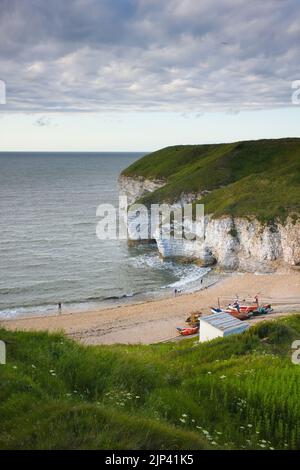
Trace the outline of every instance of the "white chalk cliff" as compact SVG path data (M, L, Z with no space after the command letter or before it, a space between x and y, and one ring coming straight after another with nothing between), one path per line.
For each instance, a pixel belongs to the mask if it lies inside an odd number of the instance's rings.
M278 223L266 226L254 218L248 219L225 216L218 219L210 215L205 217L205 226L203 239L190 240L159 236L158 231L153 234L159 251L162 257L181 257L201 260L205 266L217 263L222 269L256 272L271 272L283 267L300 266L300 222L289 219L284 223ZM140 197L161 187L164 183L160 181L153 181L140 178L132 178L121 176L119 180L120 194L127 196L130 205L137 201ZM193 197L184 195L177 204L187 203ZM136 223L133 217L128 222L129 237L131 229L130 225Z

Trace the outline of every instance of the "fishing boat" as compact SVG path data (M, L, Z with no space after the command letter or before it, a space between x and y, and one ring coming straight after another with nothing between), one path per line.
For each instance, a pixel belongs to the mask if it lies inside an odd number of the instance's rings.
M194 326L196 327L186 327L182 328L178 327L176 328L180 335L187 336L195 334L199 332L199 326Z
M241 320L247 320L252 316L256 316L271 313L273 310L271 305L267 304L260 307L256 305L246 306L248 305L237 305L236 303L228 305L225 309L219 308L211 308L211 313L227 313Z
M236 308L231 308L231 306L230 306L225 309L217 308L211 308L211 311L213 314L218 313L226 313L231 315L241 320L245 320L249 319L252 314L252 312L248 312L238 311L238 309Z

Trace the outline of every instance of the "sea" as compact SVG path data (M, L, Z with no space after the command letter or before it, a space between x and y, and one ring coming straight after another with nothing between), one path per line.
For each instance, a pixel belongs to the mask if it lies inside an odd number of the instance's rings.
M144 154L138 153L1 153L0 154L0 320L24 316L55 314L60 301L63 311L82 311L169 296L175 291L186 292L197 290L213 281L209 278L208 269L161 259L155 245L145 245L129 246L126 240L99 240L96 235L96 227L99 220L96 213L99 204L113 204L117 209L119 200L117 180L120 172Z

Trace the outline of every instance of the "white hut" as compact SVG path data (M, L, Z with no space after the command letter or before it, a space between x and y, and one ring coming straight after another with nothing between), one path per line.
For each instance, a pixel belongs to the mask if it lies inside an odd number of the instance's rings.
M241 333L245 331L250 327L249 323L240 320L227 313L215 313L217 314L208 315L200 318L200 329L199 340L200 342L209 341L215 338L228 336L233 334L237 334Z

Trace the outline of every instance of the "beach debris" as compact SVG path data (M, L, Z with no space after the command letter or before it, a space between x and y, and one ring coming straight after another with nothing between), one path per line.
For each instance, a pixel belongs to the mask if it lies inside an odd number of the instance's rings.
M199 326L200 323L199 318L203 315L202 312L192 312L188 318L187 318L185 322L191 327L194 327Z

